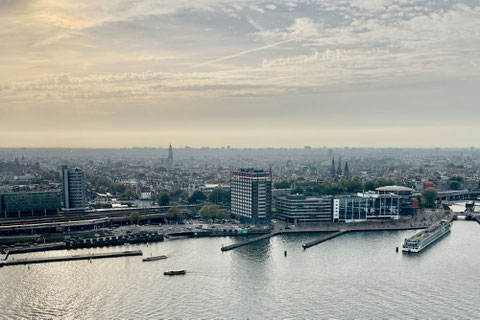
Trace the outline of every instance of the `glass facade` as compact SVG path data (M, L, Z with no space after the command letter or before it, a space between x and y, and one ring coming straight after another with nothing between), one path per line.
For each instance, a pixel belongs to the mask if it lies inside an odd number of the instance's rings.
M397 218L400 214L401 204L401 198L393 195L374 195L370 196L361 197L363 196L344 197L339 199L339 221L363 221L369 219Z

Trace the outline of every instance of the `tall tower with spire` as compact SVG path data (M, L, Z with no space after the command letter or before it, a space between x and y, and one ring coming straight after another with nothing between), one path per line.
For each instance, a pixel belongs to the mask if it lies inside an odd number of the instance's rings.
M348 162L345 163L344 171L343 174L344 172L344 177L347 178L349 178L349 171Z
M173 164L173 149L171 143L169 147L168 160L168 164L171 165Z
M332 158L331 174L331 177L334 178L336 177L336 173L335 164L334 158Z
M337 174L338 176L342 176L342 170L341 163L341 159L339 156L339 161L337 170Z

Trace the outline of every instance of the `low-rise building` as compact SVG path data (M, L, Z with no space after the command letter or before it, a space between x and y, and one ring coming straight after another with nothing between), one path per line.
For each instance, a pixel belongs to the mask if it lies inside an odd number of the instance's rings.
M57 214L61 209L61 192L57 190L53 191L37 191L17 192L13 192L0 194L0 218L15 218L30 217L36 215Z
M275 201L276 205L276 217L279 219L284 220L290 223L311 222L332 222L332 197L308 197L301 195L286 195L276 197Z
M367 192L354 195L336 196L333 201L333 220L343 222L365 221L371 219L397 219L403 215L411 215L416 213L416 209L414 203L414 190L406 187L398 186L388 186L377 188L375 192Z

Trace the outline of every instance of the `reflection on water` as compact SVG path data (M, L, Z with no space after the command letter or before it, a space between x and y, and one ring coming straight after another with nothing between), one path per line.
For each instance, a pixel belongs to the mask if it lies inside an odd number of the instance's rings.
M65 319L157 319L161 318L196 319L228 318L232 319L331 318L393 318L466 319L479 318L480 306L477 302L480 279L477 272L480 268L480 226L475 222L455 221L451 233L420 254L395 253L395 248L416 231L376 232L353 232L305 250L300 245L320 235L284 235L265 240L227 252L221 252L220 247L238 241L229 237L219 238L183 239L148 245L131 245L128 250L142 249L145 255L169 255L167 260L144 263L140 256L103 260L66 262L25 266L7 267L0 269L0 318ZM126 247L116 247L80 250L75 250L75 254L88 252L121 251ZM173 269L188 269L185 276L165 277L162 272ZM26 256L61 255L65 252L32 253Z

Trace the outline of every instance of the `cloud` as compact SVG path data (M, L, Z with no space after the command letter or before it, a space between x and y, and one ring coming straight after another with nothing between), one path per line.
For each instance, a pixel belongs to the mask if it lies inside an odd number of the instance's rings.
M219 62L239 57L247 54L264 50L284 44L293 41L292 39L287 39L289 40L285 40L274 43L259 47L247 50L234 54L226 56L216 59L208 61L195 65L194 68L197 68L202 66L209 65Z
M373 97L362 105L362 99L340 100L351 92L374 93L380 104L399 106L391 100L401 100L405 88L442 84L442 99L433 88L427 98L417 91L404 99L406 105L414 104L422 97L426 109L431 110L446 100L448 84L466 88L459 100L465 108L474 106L473 98L479 96L475 87L480 77L480 7L476 2L455 0L437 1L374 0L368 1L301 0L288 2L278 1L243 0L232 2L227 0L169 1L146 0L142 1L113 0L108 2L86 1L39 0L35 1L10 1L0 9L0 42L5 44L0 52L0 110L19 125L35 110L38 120L44 112L54 118L56 114L69 113L63 119L78 119L72 113L95 109L103 117L117 115L116 121L130 122L126 109L134 113L128 106L142 107L147 116L137 121L148 121L150 113L160 114L166 118L181 117L174 107L190 105L189 114L198 108L198 113L224 114L228 120L229 105L268 114L275 122L281 114L286 118L296 117L299 123L309 122L313 108L325 108L329 101L336 101L331 110L347 109L354 115L356 105L368 111L369 105L377 103ZM305 95L313 98L305 101L304 113L295 111ZM167 110L157 111L158 104L172 106ZM396 99L381 95L377 92L387 91Z

